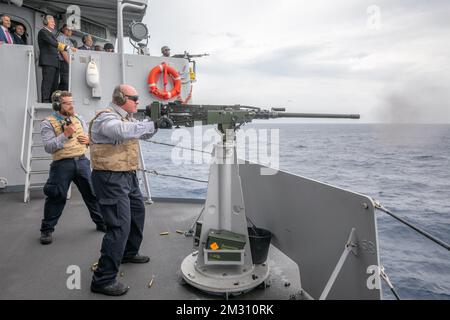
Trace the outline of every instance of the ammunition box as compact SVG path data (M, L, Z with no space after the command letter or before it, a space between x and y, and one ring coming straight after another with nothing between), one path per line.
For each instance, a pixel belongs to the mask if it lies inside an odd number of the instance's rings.
M214 261L231 261L240 262L242 257L241 256L241 252L220 252L208 251L207 253L208 257L207 258L209 262Z
M211 244L216 243L218 250L243 250L245 246L246 242L246 235L239 234L224 230L217 230L211 229L208 235L207 245L206 249L211 249Z

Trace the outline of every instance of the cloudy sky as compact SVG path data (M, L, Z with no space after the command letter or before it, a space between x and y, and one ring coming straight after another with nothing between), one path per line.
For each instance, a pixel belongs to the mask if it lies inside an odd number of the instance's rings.
M226 0L150 0L144 23L148 24L151 36L150 47L151 55L159 55L161 45L170 45L173 54L187 51L193 54L208 52L211 56L199 59L197 79L194 89L194 103L219 103L285 107L292 112L360 113L364 122L450 122L450 0L341 0L337 1L325 0Z

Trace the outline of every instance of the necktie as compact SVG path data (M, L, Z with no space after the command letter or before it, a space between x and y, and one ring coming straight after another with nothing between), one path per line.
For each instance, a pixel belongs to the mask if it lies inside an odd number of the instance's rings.
M7 29L3 29L5 30L5 34L7 39L7 41L9 44L13 44L13 42L8 30Z

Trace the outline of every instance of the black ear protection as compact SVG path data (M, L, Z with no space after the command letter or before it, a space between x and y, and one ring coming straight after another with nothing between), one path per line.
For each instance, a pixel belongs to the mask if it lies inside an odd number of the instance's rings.
M124 93L120 91L117 98L117 101L121 106L125 104L126 102L126 98L124 94L122 94Z
M43 19L43 23L46 27L48 25L48 21L47 16L46 14Z
M55 91L52 95L52 106L53 110L59 112L61 109L61 91L59 90L57 91Z
M119 86L115 88L113 96L113 101L118 104L117 105L121 106L125 104L126 102L126 97L122 91L120 86Z

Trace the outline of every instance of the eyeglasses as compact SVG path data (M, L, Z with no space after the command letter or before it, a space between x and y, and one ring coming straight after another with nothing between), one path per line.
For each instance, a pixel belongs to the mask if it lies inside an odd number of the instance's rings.
M135 95L126 95L127 98L135 102L138 102L139 100L139 96Z

